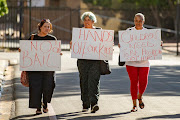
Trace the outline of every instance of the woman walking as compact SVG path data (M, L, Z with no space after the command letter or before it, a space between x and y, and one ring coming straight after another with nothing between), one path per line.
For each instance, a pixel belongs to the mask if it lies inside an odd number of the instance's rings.
M50 103L52 98L53 93L55 86L54 76L55 72L53 71L27 71L27 73L29 77L29 108L36 108L36 114L42 114L41 108L43 108L43 112L46 113L48 112L47 103ZM48 34L52 32L52 24L51 24L49 19L43 19L38 25L38 33L33 35L28 39L31 40L57 40L55 36Z
M84 112L88 111L89 108L91 108L91 113L94 113L99 110L98 101L99 97L100 81L100 74L101 76L100 69L100 60L81 59L80 59L79 60L78 58L77 63L79 74L80 79L81 97L83 109L82 112ZM91 29L101 29L94 26L94 22L95 24L97 22L96 17L92 12L86 12L82 14L81 19L82 20L84 24L84 28ZM72 40L70 43L70 47L72 44Z
M130 88L132 99L133 104L133 108L132 108L131 112L136 112L137 110L137 98L139 102L139 107L142 109L146 106L142 100L142 96L146 89L148 81L148 77L150 68L150 64L148 60L143 60L145 61L126 61L126 69L128 73L130 81ZM135 13L134 22L135 26L127 29L128 30L134 31L139 30L145 30L147 29L143 27L144 21L145 23L145 18L143 14L141 13L137 13L136 15ZM120 48L120 43L119 46Z

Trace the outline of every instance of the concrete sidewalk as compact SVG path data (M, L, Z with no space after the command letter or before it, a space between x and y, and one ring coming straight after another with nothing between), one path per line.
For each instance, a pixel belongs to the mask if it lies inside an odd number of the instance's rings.
M14 69L13 65L17 64L19 60L19 53L15 52L11 52L7 53L3 52L0 52L0 120L8 120L10 118L12 111L12 109L14 101L13 94L14 90L13 85L14 85L13 81L14 75Z
M28 108L28 88L22 86L19 79L20 75L19 67L18 64L15 68L14 91L14 97L15 101L14 108L11 113L11 120L23 120L27 119L40 120L90 120L142 120L146 119L159 120L179 120L180 118L180 92L179 94L180 88L180 57L176 57L173 52L173 54L163 50L163 60L151 60L151 67L148 86L144 95L143 100L145 104L145 108L143 110L139 109L137 113L130 113L132 106L131 98L130 93L130 84L128 76L125 67L121 67L117 66L119 49L115 46L113 56L113 60L109 61L112 69L112 74L105 76L101 76L101 93L99 101L100 110L94 114L91 114L90 111L83 113L81 112L82 108L80 95L79 80L76 62L76 59L70 58L70 51L63 52L62 61L62 70L56 74L57 79L56 82L56 86L52 101L49 105L49 113L44 114L36 116L34 114L36 110ZM7 99L0 102L6 105L9 100ZM1 120L6 120L6 117L1 117Z

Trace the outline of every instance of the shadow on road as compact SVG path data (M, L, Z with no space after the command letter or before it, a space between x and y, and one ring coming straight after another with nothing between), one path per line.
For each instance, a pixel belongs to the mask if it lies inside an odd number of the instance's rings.
M162 115L158 116L146 117L137 119L137 120L141 120L152 119L173 119L180 118L180 114L173 114L171 115Z
M145 94L147 96L180 96L180 92L179 94L180 88L180 66L151 66L150 70L148 87L147 88ZM114 94L118 95L125 94L129 94L130 96L130 82L125 67L122 67L112 66L112 74L103 76L101 76L101 95L110 95ZM78 72L74 72L70 73L60 73L55 76L57 77L56 84L56 88L53 97L54 98L70 96L80 96L79 77ZM71 116L75 116L75 118L68 120L85 120L100 119L104 119L120 117L124 114L129 114L130 112L117 113L111 114L92 116L89 113L75 112L71 113L69 113L56 115L57 119L61 119L70 117ZM16 93L15 95L15 99L21 99L28 98L29 94L28 93L28 88L22 86L18 77L14 80L15 84L15 89ZM169 115L155 116L138 119L141 120L145 119L164 118L180 118L180 114L176 114L172 115ZM15 119L23 120L28 117L32 117L34 115L24 115L20 116L17 116L11 120L17 120ZM41 117L35 118L32 120L44 120L49 119L48 116L46 117ZM89 114L88 116L82 116L82 114Z
M122 115L132 113L130 112L116 113L112 114L102 115L92 116L92 113L76 112L71 112L73 113L68 113L56 115L57 120L58 119L74 120L101 120L113 118L119 117L118 118ZM31 117L36 116L32 114L30 115L26 115L18 116L12 119L9 120L25 120L29 117ZM41 117L35 118L31 118L31 120L50 120L48 119L52 117L52 118L55 116L48 116L46 117ZM89 114L89 116L82 116L82 114ZM68 117L76 117L74 118L70 118L68 119Z
M150 69L149 79L147 88L145 94L151 96L178 96L180 95L179 90L180 92L180 66L152 66ZM130 94L130 82L125 67L117 67L112 69L112 74L108 75L101 76L100 85L101 91L101 95L104 94L106 95L111 94ZM56 86L55 91L53 97L57 97L72 96L80 95L79 78L79 73L77 72L74 72L70 73L61 73L56 75L57 80L56 81ZM28 88L25 87L21 85L19 78L15 78L15 90L17 94L16 95L16 99L27 98L28 98Z

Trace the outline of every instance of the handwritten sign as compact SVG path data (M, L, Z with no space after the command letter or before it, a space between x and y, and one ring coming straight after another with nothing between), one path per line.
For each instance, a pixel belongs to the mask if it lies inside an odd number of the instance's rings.
M113 49L114 37L114 32L113 30L109 30L93 29L77 28L73 28L72 41L72 46L71 57L74 58L84 59L99 60L112 60Z
M120 48L120 57L121 61L136 61L149 60L153 60L162 59L162 55L161 40L161 30L159 29L149 29L145 30L133 30L119 31L119 42L121 47Z
M61 54L60 56L61 50L61 42L60 40L56 41L48 40L21 40L20 43L21 52L20 55L20 70L23 71L60 71L61 65Z

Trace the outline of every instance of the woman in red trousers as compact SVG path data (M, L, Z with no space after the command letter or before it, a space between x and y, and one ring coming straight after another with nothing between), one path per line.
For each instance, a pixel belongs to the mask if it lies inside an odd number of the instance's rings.
M133 103L133 107L131 111L132 112L136 112L137 110L137 98L139 102L139 107L142 109L146 106L142 100L142 96L146 89L148 81L148 77L150 68L150 64L148 60L143 60L145 61L126 61L126 69L128 73L131 85L130 84L130 89ZM147 29L143 27L144 21L145 23L145 18L143 14L141 13L137 13L136 15L135 13L134 22L135 26L127 29L128 30L136 31L137 30L145 30ZM118 46L120 47L120 43Z

